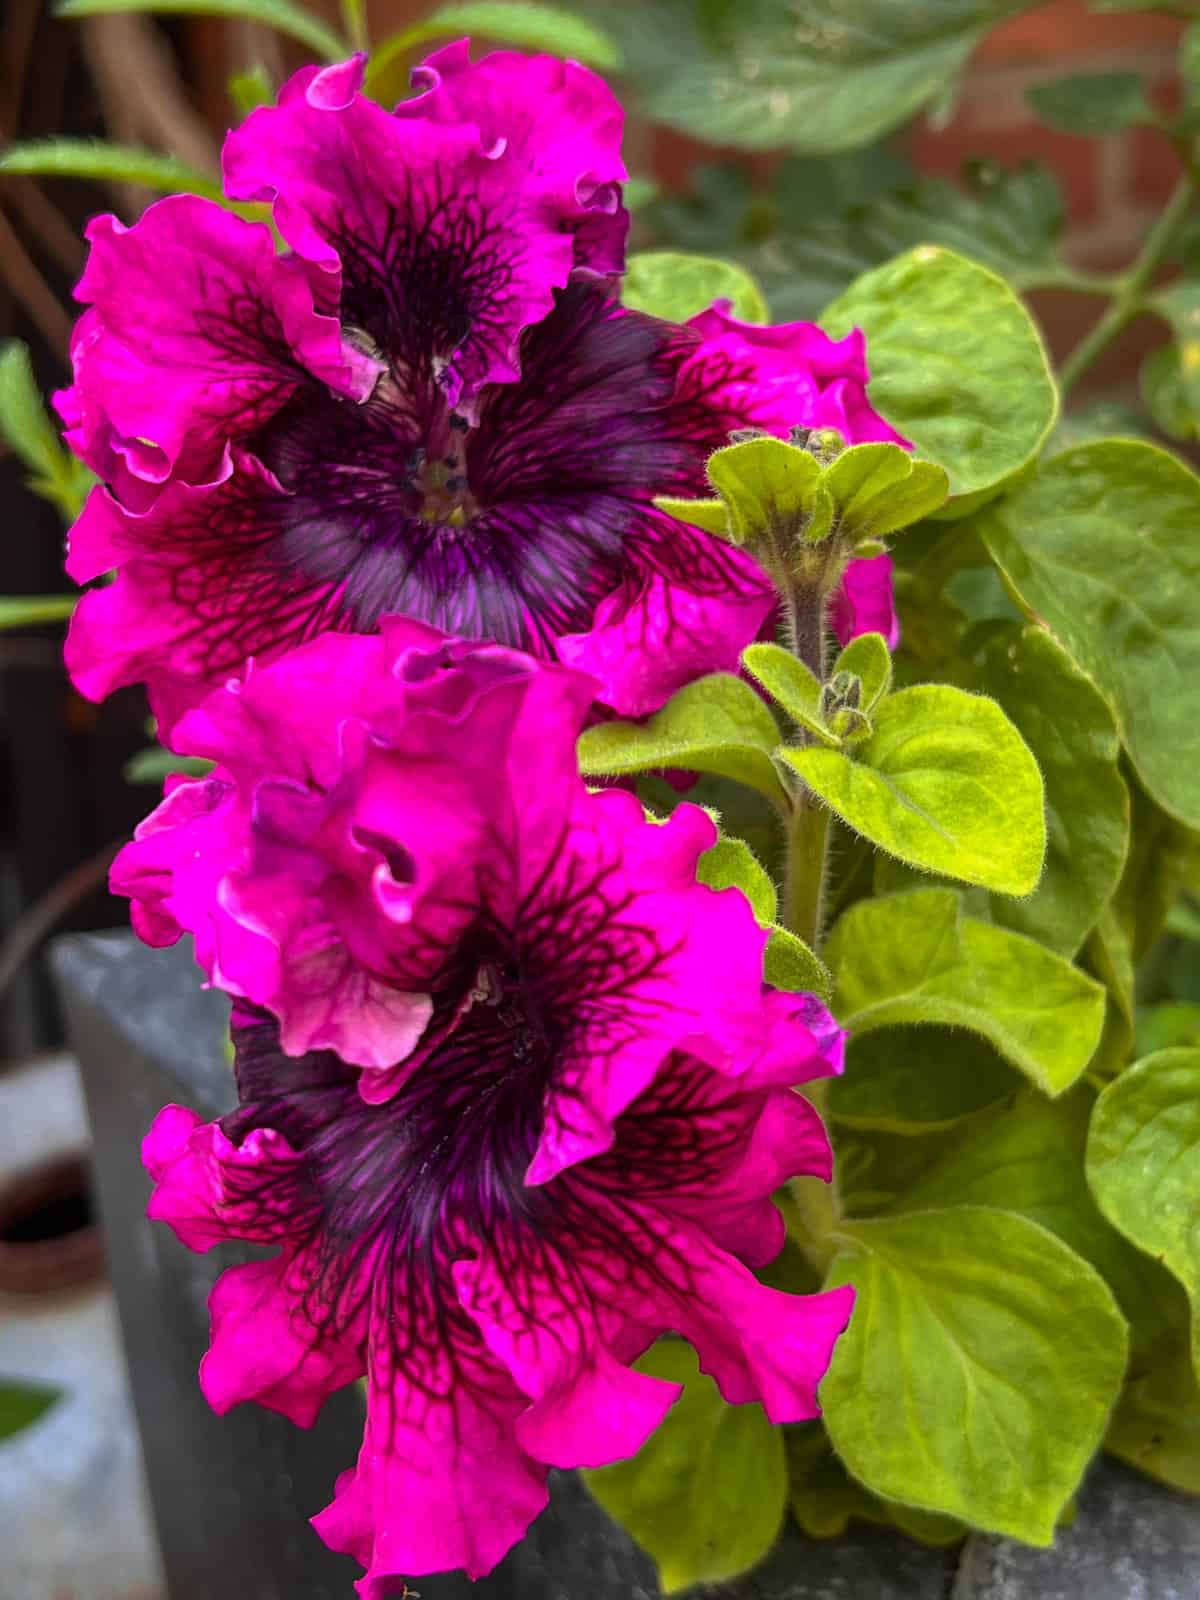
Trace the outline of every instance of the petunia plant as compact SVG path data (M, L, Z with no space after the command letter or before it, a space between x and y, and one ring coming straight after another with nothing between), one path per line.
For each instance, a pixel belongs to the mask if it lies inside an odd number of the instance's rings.
M168 1106L145 1138L151 1213L197 1251L243 1240L272 1251L219 1277L200 1383L216 1411L253 1401L308 1427L332 1390L362 1382L365 1436L315 1529L361 1563L364 1600L383 1600L432 1570L491 1571L547 1504L550 1468L582 1468L596 1497L655 1557L664 1592L741 1573L767 1553L788 1513L814 1538L866 1519L947 1545L976 1529L1046 1546L1103 1447L1178 1488L1200 1492L1199 996L1174 993L1166 969L1197 930L1200 481L1180 458L1143 439L1064 439L1058 380L1019 294L972 254L922 239L856 277L812 321L772 321L761 286L736 262L659 250L629 255L621 103L596 72L561 55L443 45L417 67L406 99L384 92L413 39L298 70L275 95L253 93L224 150L224 192L168 195L130 224L95 218L61 417L79 470L44 446L42 476L64 504L97 477L69 532L68 568L85 588L66 642L73 683L90 698L142 682L177 772L112 871L148 944L190 937L206 980L231 998L231 1109L213 1123Z

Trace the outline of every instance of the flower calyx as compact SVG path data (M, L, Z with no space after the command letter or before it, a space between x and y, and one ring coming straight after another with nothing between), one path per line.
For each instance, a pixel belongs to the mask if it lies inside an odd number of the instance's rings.
M787 440L750 428L730 434L731 443L710 455L706 470L716 498L693 501L660 498L655 504L673 516L745 548L759 560L782 593L801 587L825 595L833 591L850 559L882 553L882 539L937 511L950 491L944 469L913 457L901 445L887 441L848 445L835 429L796 427Z
M892 663L886 640L878 633L865 633L855 638L838 656L828 677L822 681L789 651L777 644L762 642L750 645L742 654L741 666L795 723L799 742L837 748L855 745L869 738L873 730L873 714L891 688Z

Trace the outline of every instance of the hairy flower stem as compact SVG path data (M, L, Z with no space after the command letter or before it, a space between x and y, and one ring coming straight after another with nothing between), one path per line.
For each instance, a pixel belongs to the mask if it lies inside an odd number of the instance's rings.
M801 787L794 797L794 807L788 825L784 905L784 925L815 951L821 940L827 869L829 812L806 787ZM827 632L825 595L815 586L794 586L784 600L788 645L820 682L824 682ZM801 730L801 740L809 737Z
M787 834L784 904L784 925L816 952L821 941L828 862L830 812L805 785L795 793ZM796 1178L788 1186L788 1210L794 1212L798 1226L789 1230L812 1266L823 1277L835 1251L829 1239L842 1213L836 1175L828 1184L815 1177ZM822 683L826 672L826 598L818 586L796 586L785 597L785 615L788 643L794 653ZM804 1090L816 1109L825 1115L827 1083L815 1080Z
M1196 193L1194 178L1187 171L1179 181L1167 205L1154 224L1139 255L1125 275L1120 279L1109 307L1063 363L1059 376L1061 394L1065 396L1142 308L1143 294L1191 209Z

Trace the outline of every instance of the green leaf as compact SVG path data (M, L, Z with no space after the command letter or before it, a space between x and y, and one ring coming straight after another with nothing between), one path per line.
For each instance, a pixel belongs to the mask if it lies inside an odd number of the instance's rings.
M15 338L0 345L0 436L30 470L30 488L55 504L68 522L78 515L91 484L95 481L90 471L67 453L51 420L34 377L28 348Z
M996 635L983 655L977 687L996 699L1034 754L1044 779L1047 822L1047 852L1043 877L1030 899L995 898L993 920L1036 938L1068 957L1076 953L1120 881L1129 838L1129 797L1117 766L1120 750L1113 714L1104 698L1057 641L1042 628L1013 626Z
M961 916L958 895L946 889L921 889L856 903L837 921L824 953L836 980L834 1012L852 1033L915 1023L964 1028L982 1037L1047 1094L1060 1094L1083 1073L1098 1041L1105 1009L1102 987L1059 956L1021 935ZM836 1107L843 1086L833 1085L832 1102Z
M1115 1076L1130 1059L1134 1038L1133 966L1129 938L1110 904L1103 911L1085 946L1084 956L1087 966L1104 984L1106 991L1106 1015L1101 1041L1091 1064L1093 1072L1101 1079Z
M705 469L710 482L728 506L733 537L738 542L779 529L799 528L813 512L821 468L815 457L805 450L777 438L764 436L751 439L718 449L709 458Z
M1137 123L1153 120L1154 113L1147 99L1141 78L1136 73L1112 72L1070 76L1034 86L1026 90L1026 98L1037 116L1049 126L1059 131L1093 136L1118 132Z
M787 1429L786 1444L792 1513L802 1530L811 1538L830 1538L843 1536L852 1518L880 1526L897 1525L916 1539L934 1545L950 1545L962 1540L967 1530L955 1520L882 1500L854 1481L834 1453L822 1423L812 1422Z
M1006 283L986 268L939 246L923 245L859 278L820 318L825 330L837 338L860 326L865 332L872 376L870 401L923 457L945 468L954 497L977 496L993 491L1033 460L1051 431L1057 415L1058 397L1040 336L1027 311Z
M832 980L828 971L819 959L799 937L782 927L777 927L772 930L764 955L764 980L773 987L791 992L815 993L828 1004L832 993Z
M766 291L777 320L813 319L859 275L917 246L941 244L999 273L1016 291L1070 280L1072 274L1057 255L1056 244L1063 222L1063 203L1055 178L1045 167L1028 165L1009 173L993 162L970 162L958 183L939 178L913 179L888 193L870 195L838 216L836 198L789 207L783 195L779 201L779 231L744 257Z
M563 8L528 0L467 0L463 3L440 6L418 23L385 39L372 53L366 77L367 93L377 94L400 75L397 70L404 58L429 41L448 36L479 36L532 51L541 51L573 59L606 72L623 67L622 51L610 34L596 24Z
M1036 762L1016 730L995 702L944 684L924 684L891 695L875 709L871 736L849 753L813 747L779 752L819 797L854 830L908 864L1009 894L1028 894L1038 884L1046 845L1042 781Z
M531 0L467 0L463 3L439 6L419 23L424 39L447 36L478 35L500 43L566 57L605 71L617 71L624 65L622 52L610 33L565 7L536 3Z
M728 506L721 498L689 500L666 497L656 497L654 503L657 508L689 525L724 538L731 538Z
M1028 1090L1011 1103L974 1122L962 1138L930 1165L904 1193L894 1209L921 1211L960 1205L994 1206L1017 1212L1051 1231L1102 1274L1143 1345L1149 1345L1171 1330L1176 1320L1178 1289L1163 1268L1134 1249L1102 1215L1085 1180L1084 1158L1094 1094L1084 1084L1054 1103Z
M14 1435L38 1420L59 1398L60 1390L8 1379L0 1379L0 1442Z
M1151 800L1126 765L1125 775L1131 806L1130 844L1120 882L1087 941L1086 959L1089 966L1104 983L1110 996L1103 1039L1092 1068L1101 1077L1113 1076L1127 1064L1133 1051L1135 1028L1135 969L1156 943L1189 868L1193 849L1193 836Z
M1035 474L979 516L978 527L1003 576L1028 609L1042 618L1113 706L1122 740L1146 788L1161 807L1192 827L1200 827L1200 718L1196 714L1194 687L1200 680L1200 546L1194 532L1200 519L1200 480L1172 456L1146 443L1111 440L1066 451L1041 465Z
M709 143L766 151L783 147L820 154L858 148L906 121L950 83L990 25L1021 7L1010 0L942 0L935 6L916 8L888 0L857 0L853 10L833 17L814 0L799 0L785 8L775 0L741 0L737 6L696 6L692 0L660 0L653 6L610 8L613 26L623 28L629 66L649 117Z
M621 775L664 768L678 768L721 775L751 786L783 810L788 803L771 758L782 736L770 711L749 685L728 674L713 674L683 687L663 708L645 722L616 721L586 729L579 742L579 761L584 774L603 776Z
M185 14L219 16L259 23L298 40L329 62L344 60L352 53L349 44L311 13L285 0L59 0L54 13L57 17L72 18L118 12L152 12L158 14Z
M226 82L226 91L239 118L244 118L260 107L274 102L275 89L271 76L263 65L256 64L248 70L231 75Z
M699 1372L696 1356L688 1345L664 1340L637 1362L637 1370L684 1385L684 1394L634 1459L584 1473L587 1485L607 1512L625 1527L655 1560L663 1593L672 1594L697 1582L720 1582L752 1568L770 1549L782 1525L788 1495L783 1433L770 1425L759 1405L726 1406L712 1380Z
M837 1346L820 1394L832 1444L857 1478L888 1499L955 1517L977 1528L1048 1547L1057 1521L1098 1444L1120 1388L1126 1354L1126 1328L1108 1289L1096 1271L1043 1228L1018 1215L985 1207L958 1207L839 1225L839 1251L826 1287L852 1283L859 1294L855 1314Z
M123 776L129 784L160 784L167 776L178 773L193 777L200 777L212 770L214 764L210 759L180 755L161 747L156 746L137 752L123 767Z
M892 442L871 442L852 446L841 453L825 468L823 480L836 505L840 529L846 535L860 540L880 538L913 524L940 508L948 494L948 476L942 467L914 458L910 452Z
M1139 1057L1176 1047L1200 1047L1200 1004L1193 1002L1173 1002L1138 1009L1136 1021L1136 1052Z
M791 652L778 645L768 642L759 642L747 646L741 657L741 665L781 707L793 719L827 743L836 744L835 737L826 726L820 714L821 684L811 670Z
M1106 1449L1135 1468L1172 1487L1193 1494L1200 1494L1200 1391L1184 1340L1154 1352L1148 1370L1130 1380L1118 1404L1105 1439Z
M1143 399L1156 425L1171 438L1179 440L1193 439L1200 430L1200 418L1190 401L1185 387L1179 346L1173 342L1156 348L1149 353L1142 364L1139 380Z
M1110 394L1099 396L1073 407L1070 413L1061 417L1043 453L1052 455L1077 446L1115 437L1128 437L1153 440L1152 428L1144 413L1118 396Z
M1135 966L1147 957L1165 927L1174 904L1195 859L1197 841L1192 833L1160 808L1131 776L1128 786L1131 805L1130 845L1122 876L1112 902L1112 914L1119 925L1121 942L1125 947L1126 959ZM1132 994L1133 980L1130 972L1127 987Z
M0 632L67 619L72 615L79 597L73 595L45 595L38 596L0 597Z
M848 1043L845 1074L830 1083L827 1093L830 1116L846 1126L917 1136L948 1127L1012 1094L1022 1081L991 1044L979 1035L960 1029L918 1025L890 1027L853 1034Z
M697 881L719 890L735 886L745 894L759 922L767 926L775 921L777 906L776 892L770 877L746 842L739 838L724 836L700 856L697 866Z
M1161 1260L1185 1288L1192 1303L1192 1360L1200 1372L1200 1049L1166 1049L1135 1064L1103 1092L1096 1105L1087 1150L1087 1175L1102 1212L1128 1238L1141 1249Z
M1193 422L1200 414L1200 283L1193 278L1186 277L1177 280L1150 298L1148 304L1170 323L1176 337L1174 373L1183 405Z
M721 299L732 301L733 314L747 323L766 323L770 313L761 291L746 269L720 259L663 250L633 253L630 257L622 291L622 303L629 308L673 322L682 323Z
M143 148L113 144L99 140L54 138L11 145L0 158L0 172L125 182L164 192L189 192L225 203L219 176L192 168L174 157Z
M892 660L886 641L880 633L869 632L857 635L839 654L830 677L836 677L839 672L848 672L859 678L862 686L861 708L869 714L890 689L892 678Z

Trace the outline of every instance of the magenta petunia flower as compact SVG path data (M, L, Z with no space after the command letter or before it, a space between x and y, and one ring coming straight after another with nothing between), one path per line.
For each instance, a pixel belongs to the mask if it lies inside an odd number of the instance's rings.
M369 1417L361 1456L316 1524L324 1539L368 1568L361 1592L374 1600L395 1576L459 1566L478 1576L499 1560L545 1503L547 1467L600 1464L635 1452L676 1398L676 1389L628 1366L661 1333L689 1338L731 1403L760 1402L778 1423L816 1414L816 1388L851 1307L850 1291L798 1298L761 1286L752 1274L781 1248L784 1226L768 1197L792 1174L829 1175L830 1152L816 1113L791 1086L841 1069L842 1033L815 998L771 991L761 981L765 936L739 890L714 891L696 881L697 859L716 839L711 819L686 803L658 826L624 790L589 793L574 770L574 744L592 697L590 680L496 646L463 645L412 621L386 619L378 637L328 635L222 689L178 724L180 743L219 762L208 778L179 782L113 869L143 935L159 943L189 929L211 978L234 993L240 1109L208 1127L179 1107L162 1112L145 1145L156 1188L150 1209L196 1249L230 1238L280 1245L278 1257L228 1271L212 1294L213 1336L201 1383L217 1410L252 1399L309 1424L331 1390L367 1372Z
M352 1070L330 1052L284 1057L271 1024L235 1030L240 1109L209 1125L177 1105L163 1110L146 1139L143 1158L157 1185L148 1210L198 1251L231 1238L281 1246L278 1256L226 1271L211 1293L212 1342L201 1368L202 1389L218 1413L252 1400L310 1426L329 1392L367 1373L367 1425L357 1466L339 1477L334 1502L313 1521L323 1539L367 1568L358 1591L369 1600L391 1593L393 1579L461 1566L474 1578L493 1568L545 1505L547 1467L599 1466L636 1453L679 1395L678 1386L629 1370L655 1337L673 1331L689 1340L731 1404L759 1401L777 1424L817 1415L816 1389L854 1302L850 1288L801 1297L762 1286L752 1273L781 1248L784 1227L769 1193L793 1174L830 1175L829 1147L815 1112L789 1081L831 1070L817 1043L827 1023L816 1004L793 996L787 1036L735 1081L676 1051L616 1119L609 1147L537 1181L530 1170L549 1107L573 1097L564 1084L576 1008L593 1002L598 979L581 956L519 937L465 979L457 1025L386 1104L364 1103ZM610 994L629 974L609 975Z
M325 630L372 631L385 613L409 613L455 633L573 660L597 676L599 699L624 715L649 712L697 672L730 668L770 614L773 595L750 560L654 510L653 496L702 493L705 457L739 425L835 424L852 440L891 436L867 403L861 336L834 343L809 324L755 329L712 309L683 329L621 308L614 297L628 218L620 203L620 109L607 87L579 65L502 51L470 64L465 41L437 52L416 75L420 93L389 113L357 93L362 62L297 73L274 106L256 111L225 145L226 185L238 199L270 200L286 252L277 255L270 232L191 196L162 199L128 229L109 216L94 220L73 351L76 382L59 400L72 445L103 478L70 536L69 571L82 583L116 568L116 581L83 597L66 651L75 683L90 697L145 679L164 727L223 678Z

